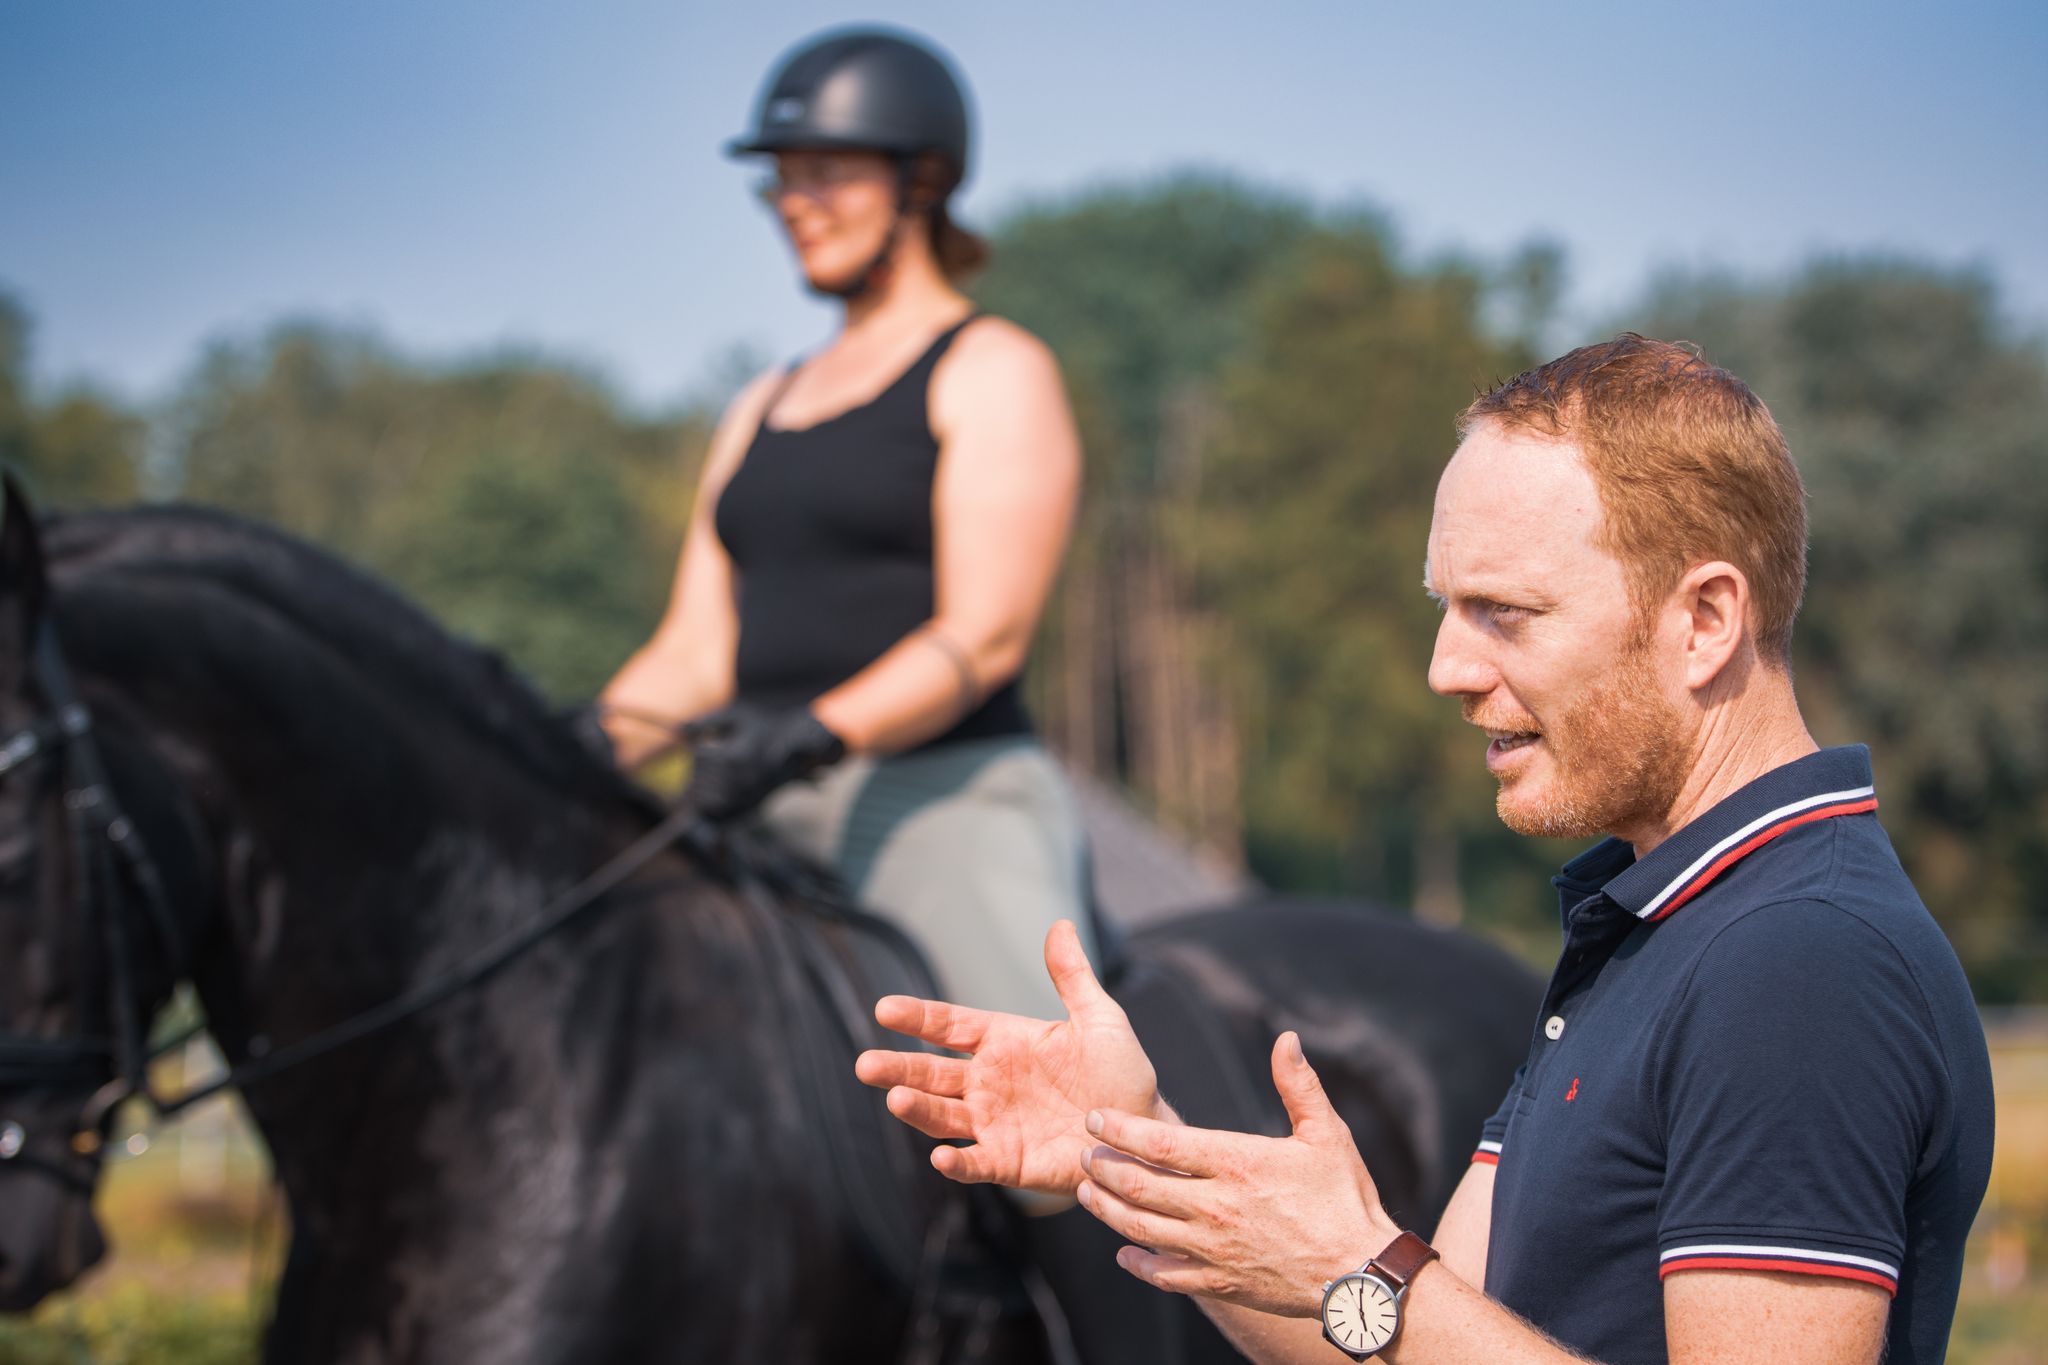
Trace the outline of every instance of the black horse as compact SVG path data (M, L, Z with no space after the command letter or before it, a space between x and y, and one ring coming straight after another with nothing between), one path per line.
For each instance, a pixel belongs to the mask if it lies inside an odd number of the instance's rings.
M216 512L164 508L77 515L38 527L10 489L0 553L0 1305L20 1310L78 1277L102 1252L91 1214L92 1147L144 1026L179 980L193 983L213 1036L248 1079L242 1095L268 1143L291 1213L292 1241L266 1346L272 1362L1059 1360L1184 1361L1235 1359L1193 1308L1115 1270L1112 1238L1080 1212L1020 1221L999 1196L970 1205L927 1167L928 1144L894 1123L850 1073L853 1054L876 1039L846 1015L898 982L848 921L764 884L717 841L668 842L556 931L436 1002L291 1066L262 1063L447 980L650 833L665 813L585 750L496 656L454 641L393 592L302 542ZM1115 986L1159 1062L1163 1089L1194 1121L1280 1129L1264 1061L1275 1030L1298 1027L1397 1215L1429 1225L1522 1052L1538 994L1530 976L1489 947L1359 908L1273 902L1187 919L1133 938ZM1048 1307L1033 1259L1066 1310L1068 1333Z

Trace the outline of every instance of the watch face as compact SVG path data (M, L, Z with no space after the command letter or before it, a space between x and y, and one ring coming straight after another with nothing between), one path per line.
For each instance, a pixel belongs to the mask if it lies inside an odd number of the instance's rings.
M1355 1271L1335 1281L1325 1296L1322 1312L1324 1326L1331 1339L1352 1353L1363 1354L1380 1350L1393 1339L1399 1322L1398 1309L1393 1290L1377 1276Z

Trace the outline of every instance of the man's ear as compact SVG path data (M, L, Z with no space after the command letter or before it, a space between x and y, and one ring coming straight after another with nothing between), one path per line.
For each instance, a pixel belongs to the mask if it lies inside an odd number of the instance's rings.
M15 695L20 691L31 664L34 645L48 593L44 556L33 510L19 481L11 471L0 472L0 494L4 494L4 511L0 511L0 694Z
M1675 594L1686 620L1683 661L1685 686L1696 692L1708 688L1723 675L1732 660L1751 644L1749 617L1752 597L1745 573L1734 565L1722 560L1696 565L1682 577Z

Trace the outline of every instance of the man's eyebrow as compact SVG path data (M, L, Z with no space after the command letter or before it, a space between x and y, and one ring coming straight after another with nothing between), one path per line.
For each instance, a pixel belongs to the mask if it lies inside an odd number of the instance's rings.
M1454 600L1467 606L1513 605L1523 609L1544 612L1556 610L1558 604L1553 595L1524 586L1481 584L1448 593L1435 587L1425 578L1422 587L1427 597L1441 609L1447 610Z

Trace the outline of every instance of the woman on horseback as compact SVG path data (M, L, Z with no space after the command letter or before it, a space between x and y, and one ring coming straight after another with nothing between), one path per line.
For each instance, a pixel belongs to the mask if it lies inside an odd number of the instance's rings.
M727 408L710 448L669 607L653 636L604 690L604 722L621 762L631 766L669 738L657 721L688 722L696 753L687 798L717 820L758 814L787 842L836 870L860 900L895 919L923 946L954 999L1036 1016L1058 1007L1039 959L1047 928L1063 917L1086 925L1082 833L1059 769L1036 739L1017 682L1069 536L1082 467L1075 427L1055 361L1043 343L1012 323L977 313L958 283L986 260L986 243L952 223L947 204L970 165L967 100L945 61L923 44L887 30L838 30L798 47L765 87L753 131L729 151L773 161L760 192L786 233L808 288L841 301L841 327L821 350L758 377Z

